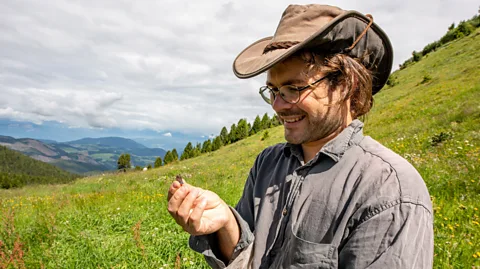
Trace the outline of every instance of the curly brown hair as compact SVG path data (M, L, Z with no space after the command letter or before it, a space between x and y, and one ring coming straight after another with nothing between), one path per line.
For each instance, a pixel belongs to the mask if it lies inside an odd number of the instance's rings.
M309 70L321 71L325 75L327 75L330 82L330 90L335 90L340 89L343 93L342 98L338 103L345 103L350 99L350 108L353 120L365 115L371 110L373 105L372 86L372 73L361 63L367 60L368 54L361 58L353 58L345 54L340 53L331 55L323 56L322 54L307 50L303 50L296 54L309 65Z

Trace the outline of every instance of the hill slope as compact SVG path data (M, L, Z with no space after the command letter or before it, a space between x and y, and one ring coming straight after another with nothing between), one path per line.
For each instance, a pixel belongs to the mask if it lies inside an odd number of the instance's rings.
M77 140L66 142L64 143L67 144L73 144L82 145L95 144L114 147L123 148L137 149L138 148L147 148L147 147L141 144L130 139L127 139L119 137L103 137L101 138L85 138Z
M114 267L173 268L178 254L183 268L208 268L202 258L188 249L186 236L167 213L165 193L177 174L182 174L188 182L217 192L227 203L234 205L241 195L243 185L257 154L265 147L283 141L283 130L281 126L270 130L270 137L262 142L260 133L212 153L149 171L105 176L78 180L69 186L43 186L10 191L0 191L2 211L8 224L14 217L16 226L13 233L0 232L0 237L8 250L13 249L16 239L24 244L25 255L22 260L27 267L57 268L62 267L91 268L95 267L110 268ZM417 168L425 180L433 200L435 217L435 268L471 268L480 265L478 254L480 243L480 220L478 208L480 197L480 107L478 103L480 94L480 31L443 46L420 61L394 74L400 84L381 91L375 98L376 104L366 121L366 133L405 157Z
M18 187L30 184L46 184L65 183L70 182L79 177L79 176L60 169L52 165L33 159L15 151L9 149L3 146L0 146L0 188L7 188Z
M122 153L128 153L132 156L132 165L146 166L153 163L158 156L164 157L166 151L160 148L149 148L132 140L119 137L87 138L69 142L61 143L53 141L43 141L27 138L21 138L17 139L7 136L0 136L0 145L6 146L38 160L52 164L60 168L73 173L81 174L98 172L117 169L117 160Z

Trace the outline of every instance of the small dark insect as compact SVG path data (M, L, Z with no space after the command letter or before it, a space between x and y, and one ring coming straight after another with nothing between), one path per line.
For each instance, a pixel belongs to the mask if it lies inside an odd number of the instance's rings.
M178 181L182 186L184 183L184 182L183 178L179 175L176 176L176 181Z

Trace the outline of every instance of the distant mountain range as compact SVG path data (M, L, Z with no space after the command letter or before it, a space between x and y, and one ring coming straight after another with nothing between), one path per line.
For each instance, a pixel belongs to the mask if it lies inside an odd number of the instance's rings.
M58 142L51 140L37 140L29 138L22 138L18 139L7 136L0 136L0 144L29 156L33 158L56 166L73 173L82 174L91 173L116 169L118 157L125 152L131 154L132 165L145 166L149 164L153 164L157 157L164 157L166 151L160 148L149 148L130 139L118 137L88 138L67 142Z

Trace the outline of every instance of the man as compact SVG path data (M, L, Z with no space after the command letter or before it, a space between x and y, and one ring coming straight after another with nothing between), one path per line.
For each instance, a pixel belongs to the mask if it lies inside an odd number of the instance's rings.
M373 103L372 95L378 92L385 83L391 70L393 53L388 37L373 21L372 17L330 6L316 5L299 6L291 5L284 12L274 36L259 40L241 52L234 62L234 73L241 78L252 77L267 71L267 83L259 90L263 98L273 107L284 127L286 143L271 146L259 154L249 174L242 197L235 208L231 208L214 193L186 184L174 182L169 190L169 211L179 225L191 234L190 245L194 250L204 254L207 261L213 268L339 268L431 268L433 256L432 208L427 189L421 177L409 163L371 138L362 134L363 123L358 119L369 111Z

